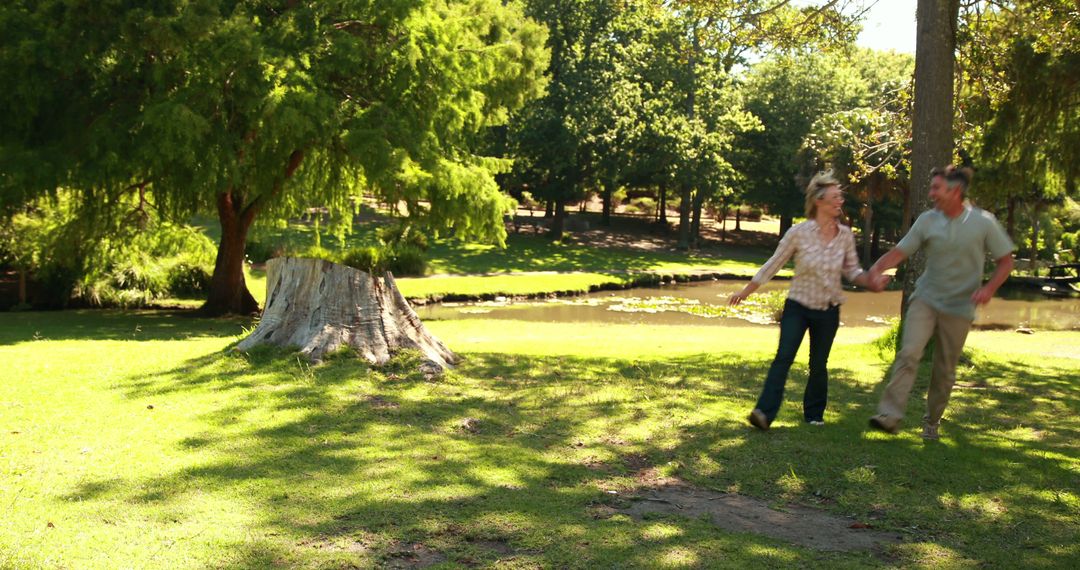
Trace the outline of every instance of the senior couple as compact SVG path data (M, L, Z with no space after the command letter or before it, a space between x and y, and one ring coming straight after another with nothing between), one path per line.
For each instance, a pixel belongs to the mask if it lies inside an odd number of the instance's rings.
M839 325L839 307L843 300L841 277L872 291L882 291L891 279L884 274L921 249L926 253L926 268L918 280L906 314L900 349L892 366L890 379L870 424L874 428L890 433L898 433L923 352L931 337L935 338L932 371L921 437L931 440L938 438L938 428L955 382L955 371L977 305L987 304L1013 267L1012 242L992 214L970 205L964 198L971 179L970 170L947 167L932 170L929 197L935 207L922 214L899 243L864 272L859 265L851 229L839 223L844 197L839 184L828 171L813 177L806 190L806 221L792 227L782 238L774 254L743 289L729 298L729 303L736 306L775 275L794 256L795 270L781 319L779 345L757 404L747 419L758 429L767 430L781 407L787 375L807 330L810 336L809 375L803 398L804 421L812 425L824 425L828 386L827 360ZM988 252L997 265L987 283L982 282L985 259Z

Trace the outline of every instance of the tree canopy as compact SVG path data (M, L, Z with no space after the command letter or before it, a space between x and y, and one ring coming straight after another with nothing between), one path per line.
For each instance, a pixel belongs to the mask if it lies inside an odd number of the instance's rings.
M54 1L8 3L0 12L0 27L6 38L0 61L6 84L0 99L0 168L4 199L8 204L64 186L78 189L87 203L108 203L113 195L128 189L150 190L154 206L176 218L215 208L223 229L207 310L213 313L256 309L241 274L245 236L256 216L287 216L308 205L328 206L347 222L352 199L362 188L409 205L409 214L422 218L432 230L499 242L505 236L501 218L509 203L492 177L507 168L506 161L477 152L480 136L542 90L541 73L546 66L545 31L512 2L493 0L400 0L375 3L353 0L310 3L207 0L159 2L150 6L122 1L98 3L91 9L79 3Z

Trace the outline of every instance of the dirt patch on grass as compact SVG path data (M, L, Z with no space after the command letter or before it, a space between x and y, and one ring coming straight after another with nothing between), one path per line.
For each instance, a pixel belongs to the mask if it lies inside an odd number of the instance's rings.
M446 562L446 556L439 552L419 543L399 544L385 555L382 567L393 569L410 569L425 568Z
M902 537L896 533L877 530L853 519L832 514L805 506L789 505L777 510L764 501L732 493L724 493L681 485L667 485L641 490L631 504L619 511L638 519L658 515L675 515L692 519L706 518L722 529L733 532L746 532L767 536L809 548L825 551L845 551L876 550L902 541Z

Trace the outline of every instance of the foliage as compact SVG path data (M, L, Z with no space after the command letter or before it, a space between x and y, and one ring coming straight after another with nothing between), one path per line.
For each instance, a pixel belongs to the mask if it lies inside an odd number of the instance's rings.
M376 247L366 246L368 247L357 247L349 250L344 253L341 258L341 263L368 273L372 273L380 270L385 266L382 257L383 250Z
M1080 175L1080 90L1076 89L1075 78L1080 76L1080 13L1070 0L1037 0L1026 2L975 2L965 7L958 32L958 63L962 88L959 100L961 148L979 170L972 194L986 207L1002 212L1013 238L1019 242L1020 225L1032 229L1032 241L1038 240L1038 221L1045 212L1061 205L1065 195L1077 196L1076 178Z
M846 187L845 208L854 226L862 226L865 263L869 263L871 233L882 228L898 230L903 226L902 214L909 189L913 58L908 55L862 49L853 51L849 59L842 63L857 72L866 88L866 94L858 107L843 109L826 114L815 120L798 154L804 173L831 168Z
M561 234L564 204L583 199L590 185L602 177L611 186L626 160L626 145L637 126L632 106L640 97L639 89L628 70L634 53L640 51L644 23L640 12L649 10L651 3L644 0L625 2L603 0L595 2L547 0L528 0L527 13L548 27L548 45L552 54L547 74L550 79L547 93L522 109L513 123L509 138L515 156L514 177L518 186L527 187L532 196L557 203L556 222L552 233L557 237Z
M28 272L38 288L37 304L48 306L66 306L70 303L98 306L140 306L165 296L181 296L205 293L214 257L213 242L194 229L160 220L155 211L139 209L137 202L122 200L129 211L106 218L102 212L92 215L82 210L80 202L72 192L62 191L54 198L40 198L31 202L0 226L1 253L12 266Z
M430 246L429 237L413 224L407 223L399 223L380 227L376 232L377 239L386 246L393 249L402 248L412 248L422 252L427 250Z
M353 197L367 189L389 203L405 202L410 217L420 220L432 233L501 243L506 235L501 218L511 203L495 185L493 175L509 168L506 160L480 153L482 136L544 87L539 77L547 61L544 29L524 17L518 3L498 0L414 0L263 3L213 0L159 2L148 8L115 1L91 10L62 0L15 1L0 8L0 28L5 32L0 68L11 83L0 95L0 183L6 204L64 185L78 190L85 203L131 188L149 192L158 207L176 220L198 211L218 211L222 239L207 311L251 311L241 272L243 241L257 216L280 218L296 215L308 206L328 207L338 227L349 225Z
M868 98L868 86L854 69L841 63L838 58L819 53L803 53L796 56L774 56L751 67L745 79L746 106L764 125L764 130L747 132L739 137L745 151L738 165L745 178L742 186L744 201L766 207L770 213L790 218L802 214L803 202L802 187L808 179L804 163L799 158L799 151L814 125L821 117L863 104Z

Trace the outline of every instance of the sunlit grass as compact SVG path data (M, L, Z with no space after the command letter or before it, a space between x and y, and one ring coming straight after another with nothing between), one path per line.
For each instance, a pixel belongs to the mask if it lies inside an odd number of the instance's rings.
M260 350L244 355L224 351L250 321L183 318L167 313L89 312L0 314L0 358L6 363L0 398L0 568L309 568L382 567L424 556L445 567L494 565L554 568L792 566L806 567L931 566L1075 567L1077 563L1080 370L1080 333L971 333L975 365L962 370L939 444L924 444L917 435L922 396L913 394L910 424L895 438L866 432L885 366L869 343L882 329L841 327L833 355L827 427L804 428L799 408L805 373L805 346L793 371L785 407L770 433L756 433L744 423L776 343L776 327L582 325L473 320L432 321L428 328L465 357L459 368L441 380L425 381L405 359L378 371L344 356L313 367L286 352ZM881 553L824 553L753 535L728 533L703 520L668 516L638 521L621 514L599 516L598 507L617 508L640 483L635 472L642 465L699 486L761 497L779 506L788 501L812 505L905 535L906 541Z

